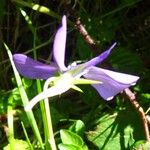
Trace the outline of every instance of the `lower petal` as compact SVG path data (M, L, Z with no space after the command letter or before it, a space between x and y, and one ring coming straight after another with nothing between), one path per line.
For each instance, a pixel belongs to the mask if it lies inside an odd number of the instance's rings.
M90 67L88 73L83 76L86 78L95 80L99 80L103 83L101 84L94 84L92 85L105 100L110 100L116 95L125 89L135 84L136 84L136 82L139 78L139 77L131 75L120 73L104 69L103 69L96 67Z

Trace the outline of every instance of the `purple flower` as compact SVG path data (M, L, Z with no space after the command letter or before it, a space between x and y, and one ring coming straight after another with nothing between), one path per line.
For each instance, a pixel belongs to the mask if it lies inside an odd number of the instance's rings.
M119 93L123 90L135 84L139 77L137 76L130 75L116 72L96 67L94 66L106 59L116 44L115 42L108 50L107 50L103 52L103 53L87 62L73 66L66 67L64 63L65 55L66 38L67 30L66 16L63 16L62 21L62 25L58 30L55 36L53 48L53 53L54 61L52 64L48 65L37 61L30 58L25 55L21 54L17 54L13 55L13 59L17 69L21 75L33 79L47 79L51 77L53 77L57 74L61 74L70 73L73 78L78 79L83 76L85 78L102 82L103 83L95 84L91 84L105 100L111 100L115 95ZM63 84L65 84L64 81Z

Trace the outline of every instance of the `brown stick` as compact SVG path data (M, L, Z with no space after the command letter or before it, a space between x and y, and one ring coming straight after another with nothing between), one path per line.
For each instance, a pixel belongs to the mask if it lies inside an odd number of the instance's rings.
M81 18L77 18L76 23L75 27L76 25L76 27L83 37L85 41L92 49L96 51L96 53L98 53L97 49L96 44L89 34L88 33L85 28L84 25L81 24L80 19Z
M127 97L130 101L134 107L140 115L143 123L145 135L147 141L150 142L149 130L148 126L148 122L146 118L145 113L143 109L138 102L134 93L128 88L124 90L124 94L125 93Z
M124 90L124 92L126 95L126 96L128 99L132 104L136 110L140 115L141 119L143 123L145 135L147 141L150 142L150 138L149 133L148 123L143 109L138 102L136 98L134 93L128 88ZM89 35L84 26L84 25L81 24L80 19L79 17L76 22L76 27L79 32L80 32L83 37L85 41L92 49L96 50L97 53L96 43L95 45L95 43L91 36Z

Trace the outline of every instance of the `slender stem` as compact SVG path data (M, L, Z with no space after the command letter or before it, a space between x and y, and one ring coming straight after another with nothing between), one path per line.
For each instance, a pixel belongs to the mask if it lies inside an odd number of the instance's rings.
M8 134L7 132L8 136L8 140L10 144L10 150L13 150L14 148L14 139L15 141L14 136L14 131L13 116L13 107L12 109L13 97L11 96L10 95L9 99L8 103L9 102L7 110L8 112L8 120L7 118L8 122Z
M48 129L46 123L47 125L47 120L46 122L47 118L45 110L45 106L44 101L40 101L40 108L43 122L44 130L45 140L46 142L47 137L46 136ZM36 80L37 88L38 93L40 93L42 90L40 80Z
M56 145L54 148L54 146L50 146L53 144L49 143L49 137L50 139L52 135L52 139L54 139L53 136L52 124L51 119L50 110L48 100L48 98L45 98L47 99L43 99L45 100L40 102L40 106L42 114L43 123L44 127L45 143L45 149L48 150L50 149L55 150ZM36 80L38 93L40 93L42 91L41 87L40 80ZM37 36L36 35L36 28L34 31L34 37L33 46L35 49L36 43L38 40ZM33 55L34 53L34 58L37 59L37 54L34 48ZM47 80L45 85L47 86L44 86L44 90L47 89L49 84L48 85ZM51 78L50 81L51 83ZM54 142L55 144L55 141Z
M41 112L43 123L44 128L45 142L46 140L46 136L48 129L46 123L47 123L46 119L47 121L47 116L46 115L44 101L40 101L40 106ZM37 51L35 49L37 41L39 41L37 36L36 29L37 28L32 27L32 31L34 36L32 37L34 37L33 40L33 51L34 59L38 60L37 59ZM41 83L39 79L36 80L37 91L39 94L42 90Z
M29 146L30 150L34 150L34 149L31 143L26 130L23 122L21 122L21 124L23 129L24 135L25 133L26 140Z
M143 122L144 129L145 135L147 141L150 142L150 135L149 131L148 122L147 120L143 109L138 102L134 93L128 88L124 90L125 93L128 98L139 114L140 114L142 122Z
M45 98L44 101L45 106L45 110L47 118L46 122L47 121L48 134L47 132L47 142L49 142L45 144L47 145L48 143L49 146L49 143L52 150L57 150L56 146L53 132L52 121L50 113L50 107L48 98ZM52 78L51 78L47 80L44 85L44 90L47 90L50 82L54 79Z
M49 132L48 133L48 139L47 137L49 144L50 142L51 148L53 150L57 150L54 137L52 123L50 112L50 110L48 98L47 97L44 101L45 105L45 109L47 117L47 124Z

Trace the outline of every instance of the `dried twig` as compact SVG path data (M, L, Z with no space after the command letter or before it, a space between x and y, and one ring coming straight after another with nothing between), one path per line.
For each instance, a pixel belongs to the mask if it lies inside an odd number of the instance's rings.
M150 141L149 130L148 126L148 122L146 118L145 113L143 109L138 102L134 93L128 88L124 90L124 94L125 93L127 97L135 108L140 115L143 123L145 134L146 139L149 143Z
M77 18L76 23L76 27L83 37L85 41L90 47L96 51L96 53L98 53L97 49L96 44L89 34L88 33L85 28L84 25L81 24L80 19L81 18Z
M140 115L141 119L143 123L145 135L147 141L150 142L150 138L149 133L148 123L143 109L138 102L136 98L134 93L128 88L124 90L124 92L129 101L131 102L134 107ZM76 22L76 27L83 37L85 41L92 49L96 50L97 53L96 43L95 45L95 43L91 36L89 35L84 26L84 25L81 24L80 19L79 17Z

